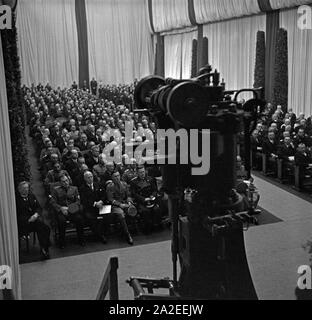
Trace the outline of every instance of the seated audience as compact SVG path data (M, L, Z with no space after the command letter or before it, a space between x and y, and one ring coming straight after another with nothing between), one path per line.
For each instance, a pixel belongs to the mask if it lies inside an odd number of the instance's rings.
M272 131L271 130L268 134L268 138L264 139L262 146L263 150L263 154L265 154L267 158L267 163L268 169L274 172L276 172L276 161L278 157L277 152L278 154L278 144L275 133Z
M106 196L105 187L101 186L98 182L94 181L93 174L89 171L84 172L84 184L80 188L81 199L81 203L83 206L84 216L88 225L90 226L95 238L105 244L108 242L104 234L108 230L109 224L108 215L99 216L99 212L103 207L106 202Z
M41 254L44 259L49 259L50 235L50 229L44 222L42 215L42 210L40 205L38 201L34 195L30 191L30 183L23 181L18 186L18 192L16 198L17 219L19 236L28 236L32 232L36 232L41 250Z
M66 222L67 220L75 224L77 232L78 241L81 246L85 246L84 231L83 229L84 223L83 217L81 213L80 200L80 196L78 190L78 188L74 186L70 186L69 180L67 176L63 175L60 179L61 185L53 188L51 195L52 196L51 203L55 211L55 219L58 224L59 232L59 244L60 248L64 248L66 244L65 238Z
M155 226L159 226L161 222L161 213L160 208L157 202L158 193L156 180L154 178L147 176L146 171L144 166L142 166L137 169L137 177L131 181L131 188L132 194L137 206L140 215L143 221L144 227L144 232L147 234L151 232Z
M112 213L117 219L120 223L125 237L127 241L130 245L133 245L133 240L131 235L128 229L128 226L126 220L127 212L129 208L132 204L132 200L129 189L128 185L120 179L120 174L117 170L111 176L112 180L107 187L107 200L111 203L112 207Z

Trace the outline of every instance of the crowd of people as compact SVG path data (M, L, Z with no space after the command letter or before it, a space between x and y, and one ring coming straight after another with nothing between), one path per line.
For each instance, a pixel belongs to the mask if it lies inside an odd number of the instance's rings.
M31 137L35 143L43 182L48 199L48 206L52 221L58 233L58 246L63 249L66 245L66 229L68 221L75 225L79 244L85 247L85 226L90 228L96 240L107 243L107 235L110 231L110 227L115 224L119 226L125 239L132 246L134 242L130 231L137 232L138 228L142 233L149 234L161 227L162 219L168 215L166 200L161 188L161 174L158 165L144 166L141 158L126 153L126 144L132 144L134 148L143 143L153 143L156 131L155 123L146 115L132 112L135 83L130 85L108 86L98 85L94 78L89 85L84 84L81 90L74 81L71 88L53 89L48 83L45 87L41 84L23 88ZM39 202L31 192L29 182L22 182L18 189L22 205L18 205L18 224L20 236L33 231L43 235L38 237L43 257L48 259L50 228L45 224ZM125 135L125 122L130 123L133 129L131 137Z
M166 197L161 187L161 170L156 164L147 166L143 164L143 155L128 154L126 146L130 144L134 147L144 144L154 144L157 139L155 122L148 115L133 112L133 98L136 81L130 85L108 86L93 80L89 83L85 82L81 90L74 81L71 88L53 89L48 83L45 87L41 84L23 88L31 136L36 145L42 178L48 200L52 224L57 231L59 248L64 248L66 244L66 229L68 221L75 225L79 244L85 247L85 227L88 226L97 240L105 244L112 225L119 225L125 239L129 244L133 245L132 232L141 229L145 234L149 234L159 227L163 218L168 215L168 206ZM269 102L264 113L251 137L253 170L263 170L263 155L270 171L277 172L277 160L282 158L284 174L293 164L300 166L302 180L309 175L312 168L312 120L303 114L298 117L290 110L286 113L281 106L273 107ZM38 199L32 194L29 182L22 182L18 187L17 207L19 232L22 236L32 231L37 232L43 258L49 258L50 229L44 221ZM242 143L241 155L238 159L239 182L245 181L242 167L244 151ZM131 125L132 131L130 136L126 134L126 123Z
M300 186L302 187L305 180L312 177L312 123L312 117L307 117L302 112L298 117L290 108L286 113L281 106L274 107L269 103L263 116L259 121L256 128L252 134L251 140L252 152L252 158L253 168L256 170L267 171L265 173L276 175L278 168L278 160L282 160L282 177L290 176L294 176L294 166L299 167L299 172ZM264 160L267 163L264 170Z

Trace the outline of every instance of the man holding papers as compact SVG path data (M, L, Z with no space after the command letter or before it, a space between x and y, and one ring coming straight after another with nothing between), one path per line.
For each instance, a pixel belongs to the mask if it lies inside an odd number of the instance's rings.
M106 210L108 206L105 206L106 199L106 195L105 190L100 184L94 181L93 174L89 171L84 172L84 182L80 190L81 198L81 202L86 220L92 231L97 240L99 240L106 245L107 240L104 234L109 226L109 211Z

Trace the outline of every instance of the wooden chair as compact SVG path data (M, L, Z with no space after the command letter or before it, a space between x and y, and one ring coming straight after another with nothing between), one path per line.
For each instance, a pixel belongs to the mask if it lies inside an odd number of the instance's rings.
M311 188L312 186L312 174L310 175L306 175L302 173L302 170L306 170L299 166L295 165L294 169L295 173L295 188L297 191L301 191L308 187L309 188Z
M269 162L272 162L273 164L274 160L277 165L277 160L274 159L265 154L262 154L262 173L266 176L276 175L276 171L269 171Z
M279 182L283 184L287 182L290 182L290 180L294 179L295 173L294 175L295 165L294 161L286 161L282 159L278 159L277 162L278 180Z
M26 252L29 253L30 251L29 241L31 237L31 233L29 233L29 234L21 236L19 236L19 247L21 250L22 241L25 241L26 247ZM36 232L32 232L33 236L33 246L35 246L36 242Z

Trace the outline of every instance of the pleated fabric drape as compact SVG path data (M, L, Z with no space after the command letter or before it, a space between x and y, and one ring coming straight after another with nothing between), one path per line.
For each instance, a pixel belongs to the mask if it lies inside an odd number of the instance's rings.
M191 23L189 15L189 5L188 0L152 0L152 7L153 23L155 32L161 32L170 30L174 29L178 29L191 26Z
M189 79L191 76L192 50L192 41L197 38L197 31L192 31L190 32L164 36L165 50L165 77L168 77L178 79Z
M280 11L280 21L281 27L287 30L288 34L288 64L289 80L288 107L293 109L295 113L299 114L302 112L309 116L311 115L312 105L312 30L302 30L297 27L298 18L297 9L292 9L288 10Z
M148 17L145 0L86 0L86 9L88 33L89 65L90 78L94 77L100 81L107 84L132 83L134 78L140 78L152 74L154 70L154 55L152 34L150 32Z
M273 10L284 8L293 7L307 4L312 3L312 1L310 0L270 0L270 3Z
M75 0L55 0L51 1L47 0L18 0L17 15L18 43L21 60L22 78L22 83L27 85L40 82L44 84L48 82L53 86L68 87L74 80L78 82L78 51L77 28L75 10Z
M9 266L12 270L12 292L15 299L21 299L21 286L19 264L18 237L16 211L14 182L13 177L13 171L9 122L8 106L6 88L2 46L1 39L0 40L0 123L0 178L0 199L1 197L0 206L0 266L5 265Z
M208 38L208 60L214 69L216 68L221 74L221 78L224 78L226 84L226 88L233 90L253 87L254 81L254 74L256 50L256 38L258 30L265 30L266 24L266 16L264 14L256 16L247 17L204 25L203 30L203 35ZM241 97L249 97L249 94Z
M259 7L258 0L194 0L194 7L196 19L197 23L204 24L210 22L223 20L249 15L260 13L260 9Z

